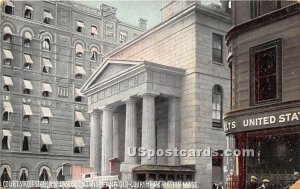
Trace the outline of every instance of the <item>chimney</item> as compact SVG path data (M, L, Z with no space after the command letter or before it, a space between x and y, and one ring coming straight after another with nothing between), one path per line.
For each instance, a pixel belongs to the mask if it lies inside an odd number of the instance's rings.
M139 20L139 28L143 30L146 30L147 22L147 20L142 18L139 18L138 22Z

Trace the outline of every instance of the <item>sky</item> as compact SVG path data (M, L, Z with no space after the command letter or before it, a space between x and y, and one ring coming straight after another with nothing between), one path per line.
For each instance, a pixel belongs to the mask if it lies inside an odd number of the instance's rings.
M117 8L117 18L123 21L133 25L138 25L138 20L139 18L143 18L147 20L147 27L148 29L153 27L161 22L161 16L160 9L162 8L163 4L163 0L132 0L134 1L120 0L101 1L93 0L74 0L91 7L99 8L102 3ZM212 1L217 2L215 1L219 2L219 0L201 0L202 4L208 4Z

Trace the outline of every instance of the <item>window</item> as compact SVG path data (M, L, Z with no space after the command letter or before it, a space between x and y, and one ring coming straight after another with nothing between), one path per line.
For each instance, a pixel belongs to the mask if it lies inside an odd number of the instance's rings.
M98 52L96 51L92 51L91 54L92 52L91 59L93 61L97 61Z
M49 168L45 166L44 166L40 168L39 175L39 181L49 181L49 177L51 177L51 172Z
M75 78L78 79L82 79L84 74L85 76L86 74L86 73L82 66L76 66L75 69Z
M250 17L253 18L260 16L261 9L260 2L256 0L252 0L254 1L250 1Z
M25 4L24 18L31 19L32 17L32 13L33 9L32 6L26 5Z
M10 91L10 89L13 85L12 78L8 76L3 76L3 81L4 91Z
M47 38L43 40L42 47L45 51L46 50L50 51L51 49L50 42L51 41Z
M57 176L57 181L65 181L65 176L63 175L63 171L64 170L60 169Z
M53 21L53 17L50 11L46 10L44 10L44 18L43 22L47 24L50 24L51 22L52 19Z
M48 152L49 150L50 145L52 145L52 141L49 134L41 134L41 152Z
M218 63L223 63L223 53L221 52L223 52L222 48L223 50L223 37L222 35L214 34L213 34L212 55L212 61Z
M46 107L41 107L41 112L42 110L41 114L42 113L41 117L41 121L43 124L47 124L50 123L50 118L54 117L53 116L52 112L51 112L50 108Z
M28 105L24 104L23 107L23 121L30 121L30 116L32 116L33 115L30 105Z
M251 94L251 103L252 105L265 102L276 101L281 99L281 38L252 48L250 49L251 75L251 82L250 86Z
M119 42L122 43L126 43L127 41L127 33L123 32L120 32L119 36L120 34L120 38Z
M11 65L13 58L12 52L9 50L3 49L4 53L4 65L8 66L12 66Z
M77 27L76 31L81 33L84 27L85 27L83 22L81 21L77 21Z
M81 58L83 56L84 50L82 45L80 44L76 44L75 48L76 56L76 57Z
M9 26L5 26L3 32L3 40L4 42L8 42L11 43L12 41L12 33L13 35L11 28Z
M23 94L31 94L31 90L33 90L33 87L31 81L27 80L23 80L24 88L23 90Z
M50 84L44 83L42 85L42 96L45 97L50 97L50 93L52 93L52 89Z
M23 140L22 151L29 151L29 140L27 136L24 136Z
M78 154L82 153L82 149L85 145L84 141L82 137L74 137L74 147L73 152Z
M82 122L86 121L86 120L81 112L77 111L75 111L75 121L74 126L77 127L81 127L82 126Z
M43 62L42 71L44 73L51 73L51 68L53 67L50 59L46 58L43 58Z
M75 88L75 96L74 94L75 98L75 102L82 102L82 93L81 93L79 88Z
M5 1L6 5L5 3L5 8L4 12L7 14L13 15L14 7L15 7L12 1L13 0L7 0Z
M3 106L4 110L2 118L3 121L10 121L10 116L13 112L13 110L12 106L10 102L3 102Z
M12 135L10 131L11 130L3 130L2 143L2 150L9 150L10 148L10 144L12 136Z
M212 95L212 121L213 127L222 127L222 110L223 92L221 86L217 85L216 84L213 88Z
M4 182L7 182L11 180L11 168L7 165L2 165L0 169L0 170L4 170L2 171L1 172L1 188L4 187Z
M97 35L98 35L97 28L96 26L91 26L91 35L94 35L92 36Z
M24 37L24 46L26 47L30 47L31 43L32 37L31 33L27 32L25 32Z
M33 63L33 61L31 57L32 56L28 54L24 54L24 69L29 70L30 70Z
M23 167L24 168L21 168L19 173L20 177L20 181L27 181L28 180L28 176L29 174L28 169Z
M65 97L65 98L69 96L69 89L66 87L58 87L58 95L61 97Z

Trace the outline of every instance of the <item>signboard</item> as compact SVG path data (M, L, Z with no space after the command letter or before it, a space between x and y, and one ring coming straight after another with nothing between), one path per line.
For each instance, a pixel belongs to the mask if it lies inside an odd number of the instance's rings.
M265 129L279 127L292 126L296 125L300 125L300 110L293 110L289 111L275 111L268 113L263 113L251 114L239 116L229 116L224 119L224 125L223 125L225 133L232 133L248 131L261 129Z

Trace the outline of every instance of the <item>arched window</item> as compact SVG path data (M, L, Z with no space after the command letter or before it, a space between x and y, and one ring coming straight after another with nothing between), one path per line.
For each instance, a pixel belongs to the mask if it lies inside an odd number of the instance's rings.
M80 44L76 44L75 48L76 56L76 57L81 58L83 56L84 50L82 45Z
M11 168L7 165L2 165L0 169L1 181L1 187L3 187L3 182L8 181L12 180L11 179Z
M3 41L11 43L12 41L12 31L10 27L9 26L5 26L3 30Z
M216 85L213 87L212 94L212 121L213 127L222 127L222 118L223 106L222 108L223 94L222 87L220 85Z
M27 181L28 179L28 174L29 176L28 169L23 167L24 168L21 168L19 173L20 181Z
M98 52L96 51L92 51L91 54L92 52L91 57L92 62L93 61L97 61L98 57Z
M57 177L57 181L65 181L65 178L63 174L62 168L61 167L58 171Z
M32 37L31 33L27 32L25 32L24 37L24 46L26 47L30 47L31 43Z
M46 50L50 51L51 47L50 46L50 40L47 38L43 40L42 46L44 50Z
M49 181L49 179L51 176L51 172L49 168L45 166L44 166L40 168L39 179L39 181Z

